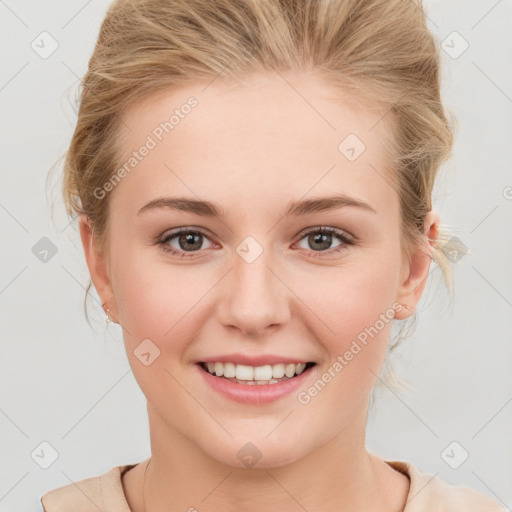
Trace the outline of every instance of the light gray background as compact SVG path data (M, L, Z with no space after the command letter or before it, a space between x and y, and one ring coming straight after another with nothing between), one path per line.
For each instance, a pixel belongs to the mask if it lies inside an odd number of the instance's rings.
M42 510L38 499L45 491L104 472L117 465L139 462L149 456L149 434L144 397L132 375L125 355L119 326L113 325L104 332L104 316L94 290L90 310L95 333L85 321L82 304L88 273L76 225L64 216L58 179L53 178L48 199L45 186L48 170L66 150L76 120L74 100L80 77L84 74L109 0L0 1L2 71L0 79L1 161L0 219L2 230L0 297L2 335L0 424L2 429L0 511ZM510 1L427 0L426 5L430 26L441 45L443 40L457 52L463 42L451 33L456 30L470 46L457 59L443 51L443 98L460 122L453 159L442 169L433 205L470 251L455 265L455 300L451 307L436 267L421 302L419 326L414 336L402 344L401 360L394 358L398 374L413 386L411 393L383 393L368 426L368 449L388 460L409 460L423 471L435 474L453 484L465 484L512 508L512 338L511 228L512 206L512 76L510 53L512 46L512 5ZM44 59L30 47L40 41L45 30L59 43L55 53ZM36 463L42 442L50 443L58 453L58 459L46 470ZM55 244L57 253L42 263L31 250L45 236ZM466 450L470 457L457 469L452 469L441 455L452 441L459 443L447 452L455 462ZM54 224L50 215L50 201L57 197Z

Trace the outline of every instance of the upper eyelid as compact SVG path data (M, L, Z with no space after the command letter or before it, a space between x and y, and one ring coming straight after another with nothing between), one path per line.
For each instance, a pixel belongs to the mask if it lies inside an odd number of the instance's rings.
M298 233L296 237L300 236L302 237L312 232L320 232L323 230L327 230L333 235L345 235L351 239L357 239L352 234L343 229L334 227L334 226L319 225L314 227L306 228Z

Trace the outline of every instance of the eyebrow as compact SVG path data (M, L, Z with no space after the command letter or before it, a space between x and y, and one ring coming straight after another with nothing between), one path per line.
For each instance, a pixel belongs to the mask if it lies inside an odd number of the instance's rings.
M297 201L290 204L285 212L284 216L301 216L313 213L326 211L346 207L356 207L376 214L377 212L371 205L359 199L343 194L339 194L331 196ZM225 218L226 214L224 210L207 201L199 200L183 197L161 197L153 200L146 204L138 211L137 215L149 210L164 208L168 208L188 212L202 216L217 218Z

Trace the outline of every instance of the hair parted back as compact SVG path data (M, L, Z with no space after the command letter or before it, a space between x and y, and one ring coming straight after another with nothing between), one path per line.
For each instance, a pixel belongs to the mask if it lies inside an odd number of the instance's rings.
M400 198L402 249L407 257L418 244L428 250L441 272L452 298L453 292L451 261L448 257L450 230L442 223L432 251L427 248L423 227L425 216L432 208L432 190L440 166L450 155L454 138L453 125L448 122L440 97L440 55L433 36L427 27L422 0L116 0L111 5L102 23L97 41L81 86L77 123L64 161L63 194L68 215L83 213L89 216L99 246L108 253L108 197L98 200L93 191L106 182L119 166L119 134L122 128L121 115L130 106L160 91L200 81L223 80L230 84L254 73L268 73L273 71L314 72L341 94L382 108L383 120L391 127L392 182ZM90 280L84 303L87 318L87 296L91 286ZM408 332L389 348L394 349Z

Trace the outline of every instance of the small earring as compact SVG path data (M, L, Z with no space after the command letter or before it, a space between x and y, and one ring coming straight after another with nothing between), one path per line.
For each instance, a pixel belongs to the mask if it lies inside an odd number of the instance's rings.
M109 307L107 307L107 302L105 301L102 305L103 308L107 316L106 323L107 328L111 320L109 314L111 310L111 308Z

